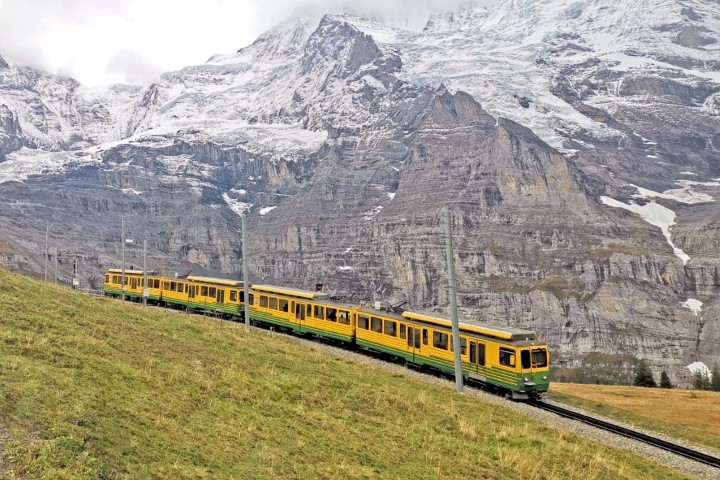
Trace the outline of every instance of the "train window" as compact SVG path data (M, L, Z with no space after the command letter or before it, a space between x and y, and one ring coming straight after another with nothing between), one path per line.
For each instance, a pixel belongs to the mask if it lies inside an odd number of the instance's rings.
M333 308L327 308L326 315L326 319L329 321L333 322L337 322L337 309Z
M405 324L401 324L400 327L400 338L402 339L406 339L406 326Z
M384 333L387 335L395 337L397 336L397 322L393 321L385 320L384 325Z
M260 298L260 307L267 308L268 306L268 297L263 295L261 295Z
M358 315L358 328L364 329L367 330L369 326L369 317L364 315Z
M536 368L543 367L547 367L548 362L547 353L546 349L533 349L532 352L532 366Z
M423 333L422 337L423 345L428 345L428 331L427 329L423 329Z
M279 307L278 309L283 312L288 312L289 310L289 308L288 301L284 299L279 299L278 305Z
M250 302L249 302L252 306L254 303L254 296L253 294L249 294L249 298Z
M231 302L236 302L237 300L237 291L232 290L230 291L230 295L229 297Z
M218 290L214 287L209 287L208 292L208 296L212 297L216 297L216 290Z
M444 333L435 331L433 333L433 345L435 348L448 350L448 335Z
M269 297L269 308L272 309L277 310L278 308L278 299L273 297Z
M349 313L348 311L340 310L338 314L338 322L345 325L349 325L350 323Z
M184 284L180 282L178 282L177 289L176 291L180 293L183 293L184 289Z
M109 275L105 275L104 278L104 282L106 283L110 283L110 277Z
M466 355L467 349L467 343L466 339L461 337L460 339L461 349L461 355ZM454 353L454 345L451 338L450 345L450 351Z
M531 366L530 351L528 350L521 350L521 365L523 369L529 369Z
M485 366L485 344L483 343L478 343L478 359L477 363L481 366Z
M119 279L118 276L114 275L113 277L112 275L112 283L117 284L119 283Z
M163 282L164 284L163 289L165 290L169 290L170 288L170 282Z
M306 317L312 317L312 306L311 304L307 304L306 307Z
M317 319L323 320L324 318L324 307L317 305L315 305L314 310L314 314L313 316Z
M208 287L206 286L201 286L201 296L207 296L208 292Z
M171 283L170 281L170 290L175 291L177 286L176 282L172 281Z
M500 348L499 355L499 364L506 366L515 367L516 363L514 350L507 349L503 348Z
M371 317L371 329L373 332L382 333L382 319L375 317Z
M477 363L477 344L474 342L470 342L470 346L469 361L474 364Z
M245 299L244 295L244 291L238 291L240 299L240 303L244 303Z

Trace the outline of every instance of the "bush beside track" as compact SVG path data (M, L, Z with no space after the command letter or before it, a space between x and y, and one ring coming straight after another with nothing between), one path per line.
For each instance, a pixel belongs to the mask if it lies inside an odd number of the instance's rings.
M628 452L615 450L519 416L510 409L454 394L453 390L322 354L284 337L243 331L241 325L90 297L0 270L0 477L51 478L581 478L685 478L678 474Z

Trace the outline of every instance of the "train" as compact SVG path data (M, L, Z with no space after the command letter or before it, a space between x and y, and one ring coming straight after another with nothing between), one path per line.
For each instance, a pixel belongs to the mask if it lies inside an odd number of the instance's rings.
M141 302L146 292L148 304L208 313L229 319L240 320L246 316L253 325L269 327L300 335L311 336L339 343L346 347L371 352L420 369L437 371L449 375L454 374L454 350L450 320L436 314L384 308L380 302L369 305L339 301L324 292L269 285L248 284L248 298L246 303L243 282L202 276L175 278L125 269L125 299ZM459 323L462 370L465 382L476 384L516 400L538 400L545 396L549 387L550 353L547 344L537 341L535 331L492 325L464 320ZM123 296L122 269L109 269L104 276L104 295L114 297Z

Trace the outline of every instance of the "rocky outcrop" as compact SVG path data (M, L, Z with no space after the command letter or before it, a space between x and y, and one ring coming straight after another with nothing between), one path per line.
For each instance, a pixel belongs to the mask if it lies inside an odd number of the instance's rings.
M23 137L17 116L14 112L4 105L0 105L0 163L4 160L6 154L15 151L22 147L23 143Z

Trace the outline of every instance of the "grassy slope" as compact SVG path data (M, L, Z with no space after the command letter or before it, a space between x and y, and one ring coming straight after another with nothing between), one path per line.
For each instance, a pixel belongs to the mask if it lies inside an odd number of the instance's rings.
M641 427L651 431L656 431L720 451L720 393L707 391L654 389L636 387L558 383L551 385L550 397L554 399Z
M330 357L285 338L256 332L246 333L237 325L83 296L59 287L47 286L0 270L0 431L13 439L0 454L0 476L35 478L323 478L637 478L656 479L685 477L630 453L608 448L521 417L509 410L415 379Z

